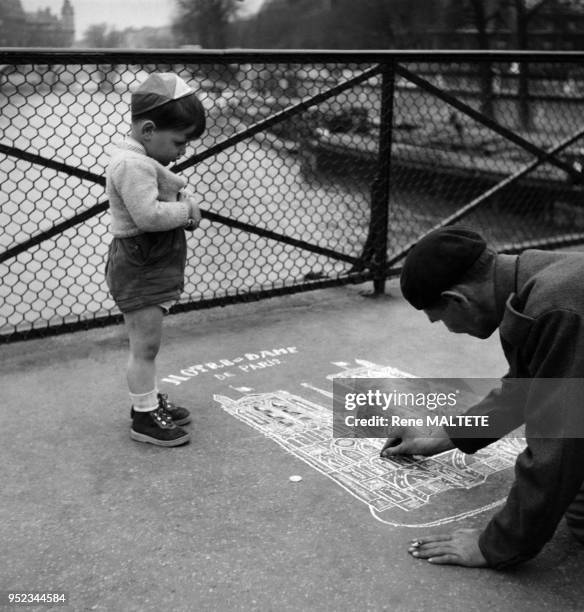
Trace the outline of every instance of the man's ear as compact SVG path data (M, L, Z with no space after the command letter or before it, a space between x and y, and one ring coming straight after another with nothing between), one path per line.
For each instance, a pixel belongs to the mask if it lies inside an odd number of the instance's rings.
M455 303L460 306L464 306L464 305L468 304L468 297L458 290L453 289L451 290L443 291L441 294L441 298L446 301Z

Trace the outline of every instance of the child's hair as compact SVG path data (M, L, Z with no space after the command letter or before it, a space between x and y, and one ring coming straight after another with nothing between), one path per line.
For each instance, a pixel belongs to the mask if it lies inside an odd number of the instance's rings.
M152 121L158 129L164 130L169 129L175 129L180 130L194 127L194 132L191 138L197 138L201 136L205 129L206 123L205 110L197 95L193 93L186 96L168 102L143 113L132 115L132 121L143 120L147 119Z

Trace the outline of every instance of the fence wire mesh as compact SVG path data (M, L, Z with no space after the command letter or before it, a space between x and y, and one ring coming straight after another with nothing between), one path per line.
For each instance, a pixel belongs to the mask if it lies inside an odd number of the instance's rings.
M543 152L552 149L573 136L584 126L582 118L584 82L568 90L564 75L572 73L576 65L558 64L529 64L534 75L526 82L528 90L520 95L521 73L528 63L489 64L488 94L482 90L480 69L475 64L403 64L407 69L481 114L480 121L454 107L435 93L415 86L405 78L398 78L398 92L395 98L395 120L393 129L391 219L397 221L398 232L391 232L392 248L397 250L503 181L529 167L536 157L532 151L493 129L489 119ZM583 158L582 140L578 139L557 157L575 170L572 174L551 163L543 163L482 202L479 207L463 219L464 223L481 231L496 245L501 247L554 238L571 233L581 233L584 228L582 193L579 175Z
M162 56L107 56L108 63L89 63L84 55L66 61L49 53L28 63L5 52L0 74L0 224L3 229L0 244L0 341L112 320L118 313L108 294L103 273L110 238L103 180L110 147L128 132L130 91L152 71L175 71L196 89L208 113L207 131L186 156L197 156L178 168L204 200L208 216L190 236L185 288L178 309L245 299L279 290L295 290L377 277L391 273L385 264L399 260L413 241L504 180L525 169L548 150L572 137L571 145L489 196L463 218L465 223L480 230L500 247L541 240L577 241L584 232L579 176L584 156L579 136L584 89L576 58L552 64L541 61L494 62L486 56L475 61L413 61L396 53L360 61L315 59L300 53L283 61L256 53L249 60L181 54L180 61ZM381 116L383 91L392 95ZM378 213L385 206L388 222Z

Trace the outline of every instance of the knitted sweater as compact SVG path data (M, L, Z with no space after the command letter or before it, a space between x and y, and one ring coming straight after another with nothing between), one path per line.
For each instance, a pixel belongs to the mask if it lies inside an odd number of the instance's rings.
M112 156L106 172L106 191L109 202L111 219L110 230L114 237L130 237L143 233L165 231L185 226L189 220L190 208L187 203L179 201L186 182L183 178L175 174L147 155L143 146L133 139L128 137Z

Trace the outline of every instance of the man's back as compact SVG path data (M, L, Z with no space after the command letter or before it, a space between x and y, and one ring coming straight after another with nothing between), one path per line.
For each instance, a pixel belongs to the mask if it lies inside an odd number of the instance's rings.
M527 250L518 256L516 290L523 315L533 318L537 318L553 310L568 310L579 313L584 317L584 252L559 253L536 250Z

